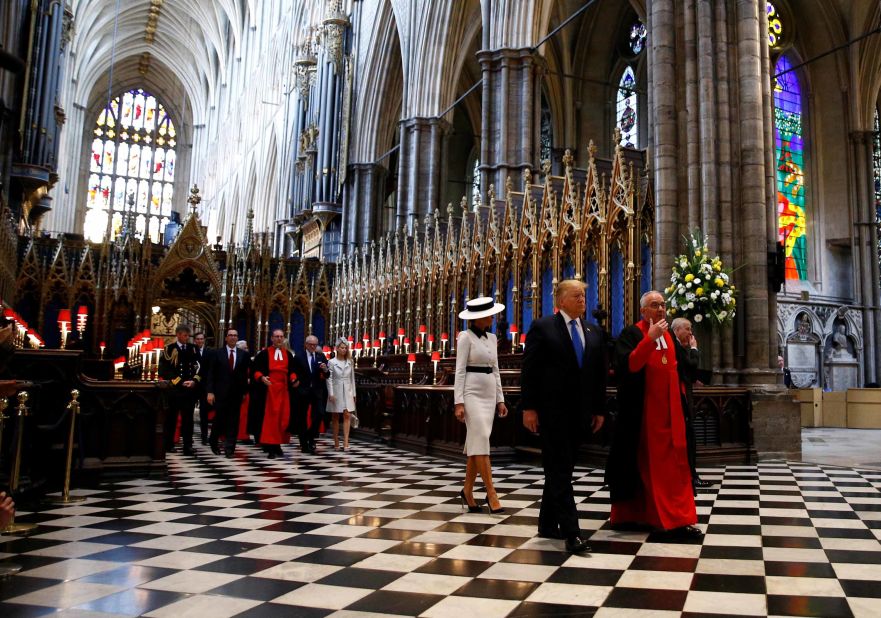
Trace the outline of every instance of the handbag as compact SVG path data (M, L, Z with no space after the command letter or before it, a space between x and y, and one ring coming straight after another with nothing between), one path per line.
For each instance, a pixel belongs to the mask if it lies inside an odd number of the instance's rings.
M353 410L351 413L350 411L350 427L354 429L358 428L360 423L359 419L357 415Z

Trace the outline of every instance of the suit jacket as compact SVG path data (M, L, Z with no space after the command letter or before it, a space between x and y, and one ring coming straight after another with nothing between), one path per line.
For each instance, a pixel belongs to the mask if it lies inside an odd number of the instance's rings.
M206 345L200 349L194 345L194 348L196 352L196 357L201 369L200 373L203 377L203 381L197 386L202 399L208 391L205 388L206 384L205 382L210 371L213 358L216 351L210 348Z
M683 385L685 391L684 395L683 410L688 418L692 416L693 393L693 386L697 378L700 360L700 354L699 350L683 346L679 343L678 339L673 335L673 339L676 350L677 365L680 381Z
M224 346L210 352L210 356L207 360L206 381L206 393L213 393L218 401L223 401L228 397L234 397L240 399L246 394L248 387L248 379L251 361L249 354L239 349L235 349L235 368L231 371L229 367L228 349Z
M533 321L526 338L526 344L521 373L521 400L523 409L535 409L538 413L541 433L549 432L558 437L579 437L588 433L591 417L606 414L606 388L608 361L602 330L596 325L580 319L585 338L583 365L579 368L571 336L562 315L558 313Z
M323 371L317 368L322 363L327 364L327 359L324 353L317 349L315 353L315 372L310 369L307 351L303 350L298 352L295 356L295 361L297 365L296 371L300 379L299 393L305 398L319 397L326 401L327 395L327 383L328 371Z
M161 379L169 381L177 389L183 389L183 382L194 380L198 384L202 379L201 367L195 347L192 343L188 343L181 347L176 340L166 346L159 360L158 374ZM193 396L199 391L193 390Z

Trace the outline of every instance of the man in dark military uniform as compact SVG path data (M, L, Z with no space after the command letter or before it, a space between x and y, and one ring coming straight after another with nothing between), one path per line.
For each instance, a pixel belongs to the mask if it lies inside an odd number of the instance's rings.
M164 428L165 433L164 437L166 452L174 452L174 437L178 416L181 418L181 438L183 455L193 455L194 406L199 394L198 386L202 378L196 348L189 340L191 329L185 325L179 325L176 330L176 340L165 347L159 363L159 377L169 383L170 391Z
M214 406L207 401L207 393L203 383L195 387L198 392L199 410L199 415L202 444L208 444L209 430L209 412L213 410ZM206 337L204 332L199 331L195 333L193 337L198 361L200 365L202 375L207 377L210 368L210 364L213 357L213 351L206 346Z

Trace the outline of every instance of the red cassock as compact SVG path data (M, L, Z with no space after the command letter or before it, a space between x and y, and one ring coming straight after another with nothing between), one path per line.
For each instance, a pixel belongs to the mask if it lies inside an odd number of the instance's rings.
M666 530L696 524L697 517L687 453L685 426L674 346L670 332L663 334L667 349L658 349L658 342L645 336L628 358L629 370L634 373L645 367L645 393L642 425L638 453L638 467L642 483L634 498L612 503L610 523L642 523ZM637 325L646 334L649 325L641 320Z
M238 434L238 441L250 440L250 436L247 430L248 410L250 403L250 394L245 394L240 407L240 420Z
M290 419L289 381L295 379L295 374L288 374L288 359L286 355L281 355L281 359L277 360L271 348L269 354L269 378L271 383L267 388L262 427L258 443L273 445L288 444L290 437L287 430ZM259 372L255 372L254 376L256 380L260 380L264 375Z

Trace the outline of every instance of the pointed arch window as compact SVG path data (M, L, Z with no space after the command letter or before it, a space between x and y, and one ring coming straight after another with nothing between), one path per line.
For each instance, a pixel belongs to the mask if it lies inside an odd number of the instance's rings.
M147 237L158 243L171 216L176 156L177 135L175 126L163 105L153 96L140 88L125 93L115 99L98 114L93 131L87 188L84 234L87 239L96 242L102 241L109 228L111 240L122 231L124 217L131 217L131 230L140 237Z
M784 35L783 21L778 10L771 1L767 1L766 6L768 25L768 34L769 46L773 49L780 47L783 41Z
M553 149L553 133L551 109L547 98L543 91L541 97L540 120L540 163L542 164L546 161L552 161Z
M805 166L805 151L803 135L803 115L801 89L798 77L786 55L782 55L775 64L774 100L776 172L779 241L785 245L785 275L787 279L807 279L807 246Z
M616 110L617 126L621 134L621 144L626 147L633 148L639 148L637 101L635 74L631 66L627 66L624 71L619 82Z

